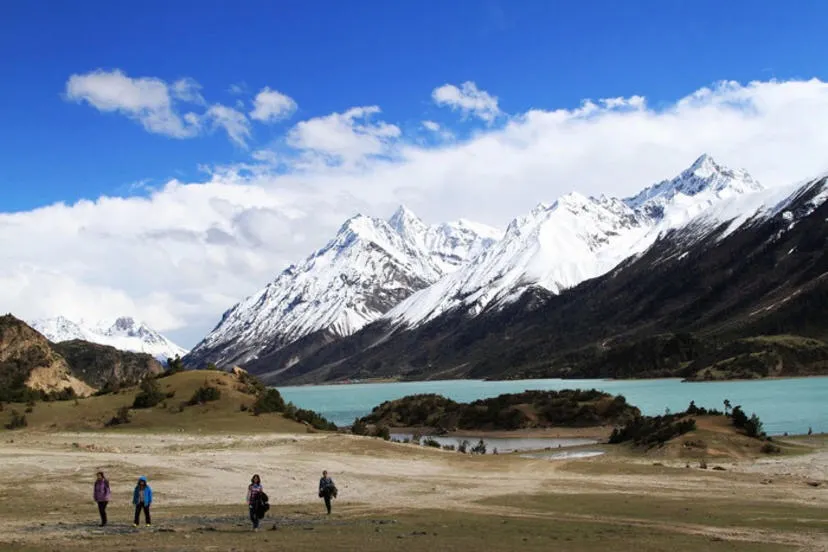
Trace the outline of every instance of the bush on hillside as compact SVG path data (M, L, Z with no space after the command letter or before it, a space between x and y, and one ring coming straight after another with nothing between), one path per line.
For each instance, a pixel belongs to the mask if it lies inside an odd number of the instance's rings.
M422 441L422 445L424 446L436 448L441 448L441 446L439 442L435 439L431 437L427 437Z
M485 443L482 439L470 450L471 454L478 454L485 455L487 451L487 448Z
M22 428L27 427L28 423L25 415L21 414L16 410L12 410L11 414L11 418L9 423L5 424L6 429L13 430Z
M110 394L114 394L118 393L121 389L120 383L116 381L107 381L100 389L93 394L93 396L102 396Z
M731 415L732 423L736 428L740 429L744 428L749 419L740 406L737 406L733 408Z
M221 391L217 388L205 382L203 385L196 390L188 402L189 406L197 405L219 400L221 397Z
M631 441L636 445L651 446L660 445L676 437L697 429L695 419L691 418L685 418L685 412L662 416L639 416L621 427L614 429L609 439L609 443L616 444Z
M463 440L458 446L457 451L463 454L466 454L470 446L470 442L467 440Z
M754 412L746 423L744 427L746 434L750 437L759 438L764 437L763 424L756 414Z
M772 443L768 442L761 447L760 451L765 454L778 454L782 452L782 449L778 446Z
M763 424L757 415L754 412L749 418L745 413L740 406L734 407L731 415L732 423L736 428L744 430L749 437L757 438L761 438L765 436L763 429Z
M689 415L708 416L720 416L725 414L719 410L713 409L709 409L702 407L696 407L695 401L691 401L685 413Z
M165 394L162 392L156 380L152 378L145 378L140 385L140 391L136 396L133 403L132 408L138 409L151 408L156 406L166 398Z
M326 431L335 431L338 429L336 425L323 417L318 413L310 410L297 408L290 402L285 409L284 417L302 423L306 423L315 429Z
M128 406L123 406L118 409L113 417L108 421L105 424L106 427L112 427L127 424L131 422L131 414L130 410Z
M239 391L250 395L260 395L266 391L266 386L256 377L244 371L240 371L237 376L239 381Z
M368 435L368 428L367 424L358 418L356 418L352 426L351 431L354 434L363 436Z
M391 436L389 428L386 426L380 426L375 429L373 436L381 438L386 441L390 440Z
M253 413L257 416L264 413L284 412L286 407L285 402L278 390L272 388L268 388L259 394L253 405Z

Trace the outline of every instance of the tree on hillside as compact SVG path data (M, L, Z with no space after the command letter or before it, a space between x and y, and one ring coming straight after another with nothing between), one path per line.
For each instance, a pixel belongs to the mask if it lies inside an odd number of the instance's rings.
M167 371L168 374L174 374L183 371L184 369L183 363L179 355L177 355L173 358L168 358L167 361L168 370Z
M730 403L729 399L724 399L724 403L725 413L727 415L729 415L729 411L731 408L731 401Z
M152 378L145 378L140 385L140 391L136 396L133 403L133 408L137 409L144 408L151 408L162 402L166 397L161 390L157 381Z
M755 413L752 413L751 417L749 418L744 427L745 430L748 436L756 438L764 436L763 424L759 418Z

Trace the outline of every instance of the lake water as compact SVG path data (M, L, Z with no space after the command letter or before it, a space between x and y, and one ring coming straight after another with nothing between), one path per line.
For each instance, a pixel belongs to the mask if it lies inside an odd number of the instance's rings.
M460 402L529 390L597 389L613 394L620 394L647 415L664 414L666 407L675 412L686 409L692 399L698 406L723 410L723 400L728 398L733 406L740 405L748 415L755 412L763 421L765 431L770 434L805 433L811 426L814 432L828 432L828 377L790 379L686 383L676 379L642 380L567 380L554 379L499 381L461 380L287 387L278 388L284 398L300 407L315 410L338 425L350 425L355 418L365 416L380 403L413 394L436 393Z
M513 438L493 437L487 437L483 439L489 454L496 452L505 453L562 448L596 444L597 440L574 438L544 438L522 437ZM480 438L472 436L446 436L432 435L423 437L420 442L428 438L435 440L442 446L453 446L457 449L463 441L467 441L469 450L476 445ZM412 434L392 433L391 440L405 442L412 439Z

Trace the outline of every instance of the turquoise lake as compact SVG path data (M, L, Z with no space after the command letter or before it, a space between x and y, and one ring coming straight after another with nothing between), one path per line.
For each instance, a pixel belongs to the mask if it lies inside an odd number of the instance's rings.
M624 395L628 402L640 408L645 415L664 414L666 407L673 411L684 410L693 399L698 406L723 410L723 399L729 399L733 406L740 405L749 415L755 412L763 422L768 434L805 433L811 427L814 432L828 432L828 377L693 383L684 383L677 379L643 380L562 380L558 379L497 381L462 380L418 382L278 387L284 398L300 407L317 411L338 425L349 425L358 417L364 416L380 403L413 394L436 393L461 402L527 390L598 389L609 393Z

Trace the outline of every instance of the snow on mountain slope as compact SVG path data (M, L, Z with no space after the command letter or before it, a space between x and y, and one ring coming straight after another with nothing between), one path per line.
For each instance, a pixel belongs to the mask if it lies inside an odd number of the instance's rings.
M503 239L477 257L467 266L406 299L382 317L396 326L417 326L451 310L462 309L475 316L490 304L514 300L530 287L539 286L555 293L607 272L628 257L646 250L664 231L680 227L721 201L764 190L746 171L728 169L719 165L709 155L702 155L689 168L673 179L660 182L625 200L605 197L588 198L576 193L567 194L550 206L541 203L528 215L514 220L509 226Z
M498 230L464 221L429 226L404 207L400 207L388 221L359 215L348 220L330 242L298 265L291 266L264 288L227 311L213 331L195 347L187 361L192 364L212 362L222 366L247 362L266 349L277 349L320 330L326 330L338 336L350 335L376 319L413 292L422 289L463 265L473 256L491 246L500 235Z
M78 339L98 344L111 346L119 350L149 354L163 363L177 355L182 357L188 352L145 324L130 317L120 317L113 321L104 321L92 324L81 321L75 322L61 316L39 320L30 323L32 327L52 342L60 342Z

